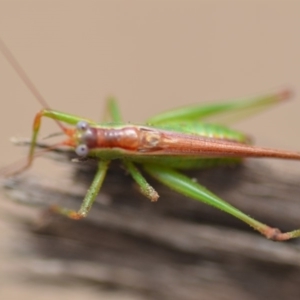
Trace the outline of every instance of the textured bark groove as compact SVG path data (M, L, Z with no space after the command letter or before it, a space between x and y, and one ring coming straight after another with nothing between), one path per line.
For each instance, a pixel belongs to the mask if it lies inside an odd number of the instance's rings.
M158 203L152 203L139 194L131 178L115 163L110 170L100 194L87 219L80 221L74 221L50 213L46 208L50 204L57 204L78 207L91 180L93 171L93 163L65 164L66 173L70 174L70 180L61 183L56 190L56 183L50 183L42 178L24 174L13 180L4 180L2 183L4 192L14 200L40 205L38 215L34 208L9 202L2 204L2 222L13 234L5 248L14 259L4 265L15 278L24 276L34 284L56 282L61 284L76 281L83 285L90 285L130 294L132 299L186 299L300 299L300 262L299 241L276 243L267 240L258 233L230 216L200 203L180 196L149 179L160 195ZM291 179L272 171L260 161L249 160L243 165L188 173L224 199L263 222L284 230L288 230L300 227L300 190L299 186L300 174ZM66 153L57 153L55 157L61 160L66 160Z

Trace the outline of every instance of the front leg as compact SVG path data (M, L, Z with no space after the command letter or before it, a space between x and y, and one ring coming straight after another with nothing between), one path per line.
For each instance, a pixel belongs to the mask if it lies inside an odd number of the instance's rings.
M9 167L7 172L3 172L6 176L10 176L19 174L31 167L34 159L36 157L35 152L37 144L37 140L41 125L41 121L43 117L50 118L54 120L66 135L72 136L75 129L66 127L60 122L63 122L72 125L76 125L80 121L84 121L90 124L95 124L95 122L91 120L84 118L68 114L53 110L49 109L43 109L38 113L37 113L34 119L32 131L32 135L30 143L30 147L28 157L25 165L15 171L11 171ZM50 146L42 152L37 155L39 155L46 151L50 151L59 146L66 145L64 142L54 145Z
M93 181L90 187L87 192L85 197L79 210L77 211L72 210L61 207L55 205L51 207L51 210L55 212L77 220L86 217L92 206L97 196L105 178L110 161L102 160L100 160L98 164L98 168Z

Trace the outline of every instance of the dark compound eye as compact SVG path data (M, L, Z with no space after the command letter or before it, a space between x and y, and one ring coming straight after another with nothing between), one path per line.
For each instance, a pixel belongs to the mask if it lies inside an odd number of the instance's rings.
M75 150L75 153L80 157L85 157L87 156L89 152L89 148L84 144L80 144L82 145L78 145Z
M85 131L89 128L89 124L85 121L80 121L76 124L76 128L81 131Z

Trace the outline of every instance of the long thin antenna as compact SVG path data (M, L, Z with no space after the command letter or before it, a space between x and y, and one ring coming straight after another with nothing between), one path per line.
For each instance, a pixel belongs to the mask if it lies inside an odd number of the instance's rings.
M5 177L7 176L11 176L16 175L23 172L24 171L30 166L30 163L28 161L24 163L24 159L19 159L21 160L16 161L13 163L7 166L6 166L0 170L0 175ZM35 152L32 158L33 159L34 159L43 155L44 153L49 152L56 149L60 146L61 146L65 145L62 143L59 143L55 144L48 146L45 148ZM20 168L19 164L23 162L23 166Z
M42 106L47 109L51 110L51 109L44 97L42 95L31 80L27 74L13 55L0 36L0 50L4 56L27 87ZM63 125L57 120L55 120L59 127L64 131L65 131L65 129Z

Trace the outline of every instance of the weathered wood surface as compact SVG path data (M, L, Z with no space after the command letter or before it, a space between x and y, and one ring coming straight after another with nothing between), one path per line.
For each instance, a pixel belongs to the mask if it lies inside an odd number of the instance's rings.
M111 296L116 292L132 295L128 299L170 299L174 300L213 299L300 299L300 262L299 241L281 243L269 241L229 215L197 202L180 196L150 179L160 194L158 203L152 203L139 194L132 179L115 163L110 170L100 194L87 219L82 221L74 221L49 213L46 208L49 204L58 204L75 208L79 206L92 177L92 172L88 163L68 164L64 165L70 176L69 181L58 178L56 182L25 174L13 180L2 181L7 198L40 206L39 213L34 208L13 203L6 199L7 203L3 204L1 216L2 229L12 233L11 238L2 239L3 249L10 253L1 264L1 277L26 280L33 286L41 284L87 286L98 292L109 288ZM263 162L249 160L243 166L228 167L188 173L193 177L220 196L257 219L283 230L300 228L300 176L285 176L265 166Z

